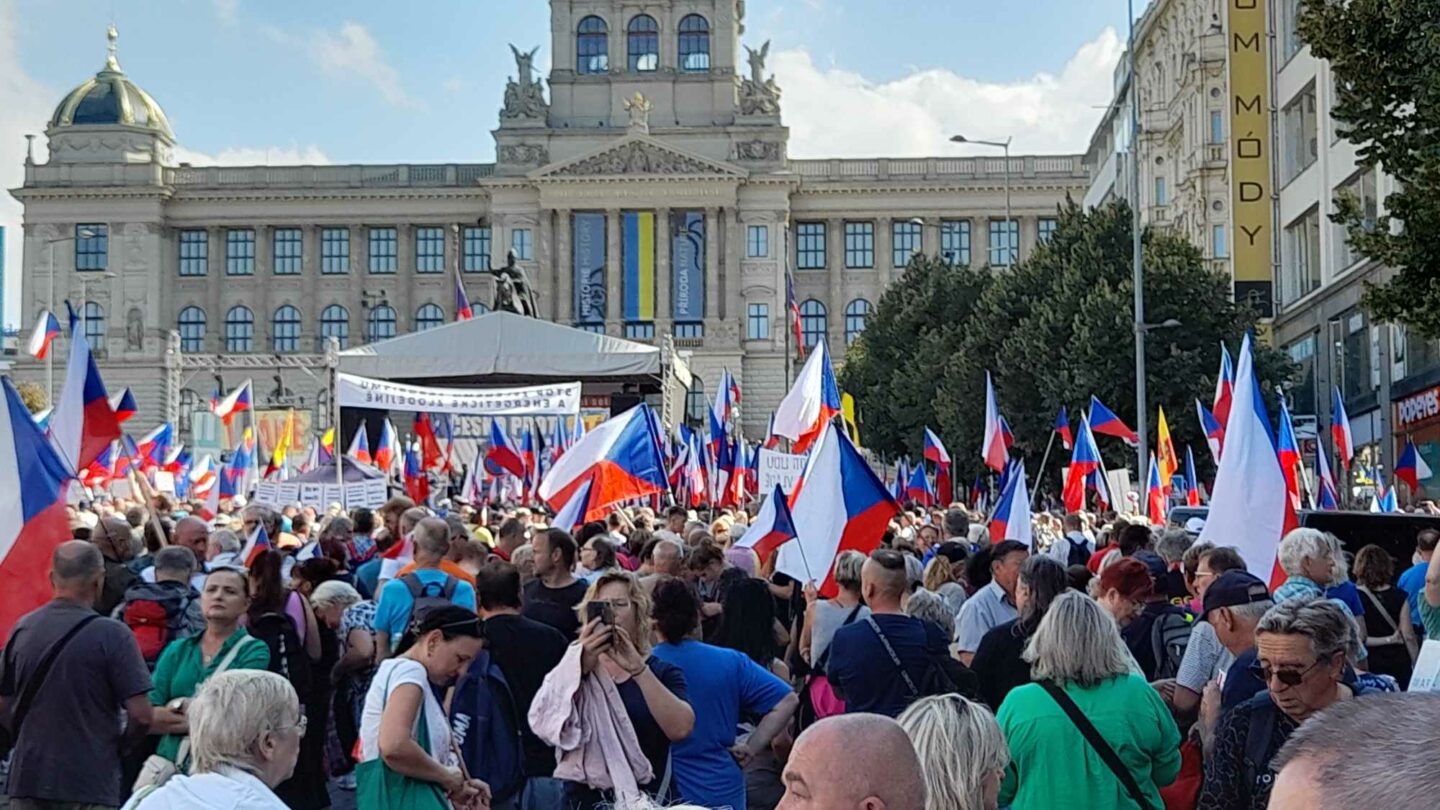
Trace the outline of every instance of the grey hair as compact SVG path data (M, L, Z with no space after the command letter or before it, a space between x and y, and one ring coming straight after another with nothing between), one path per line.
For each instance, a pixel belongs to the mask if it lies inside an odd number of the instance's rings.
M357 590L349 584L339 580L329 580L316 587L311 596L311 604L315 609L320 610L335 607L346 608L361 601L361 596Z
M1156 544L1156 551L1166 563L1172 564L1182 562L1186 551L1196 540L1183 529L1172 529L1164 532Z
M684 548L682 544L667 537L658 540L652 552L652 559L656 556L660 556L661 549L666 549L667 553L673 551L673 558L678 561L683 560L684 556Z
M238 553L242 547L239 537L235 532L229 529L220 529L213 532L210 536L210 540L216 544L221 553Z
M848 590L859 591L861 584L861 571L867 558L866 554L853 550L848 550L843 552L838 556L834 565L834 574L837 585Z
M443 519L427 517L419 521L413 529L412 534L416 550L438 557L442 557L449 551L449 527Z
M232 767L258 776L261 767L260 746L264 736L298 725L302 714L296 691L283 676L260 670L231 670L215 674L204 682L187 709L191 740L192 774L214 772L225 767Z
M1308 559L1318 559L1333 556L1332 548L1326 534L1316 529L1302 527L1293 530L1286 534L1279 544L1278 557L1281 567L1288 576L1300 576L1303 562Z
M1076 592L1067 592L1056 597L1026 645L1022 657L1030 666L1033 681L1071 682L1083 687L1092 686L1110 678L1130 672L1130 657L1114 620L1109 613L1094 600Z
M952 638L954 634L954 613L947 608L944 601L936 594L922 588L910 593L905 606L905 611L909 616L936 624L945 632L945 638Z
M1291 734L1271 765L1277 773L1302 759L1311 765L1320 803L1317 810L1347 810L1360 807L1427 807L1440 789L1440 775L1433 766L1434 729L1440 724L1440 695L1419 693L1381 693L1358 700L1340 701L1315 714ZM1377 767L1371 758L1353 756L1356 750L1386 750L1386 767Z
M1301 635L1310 639L1312 650L1318 659L1339 652L1349 654L1354 643L1358 641L1358 636L1346 611L1336 601L1320 596L1301 596L1280 602L1267 611L1256 626L1255 634L1268 633L1282 635Z
M522 563L533 558L534 554L533 544L525 543L515 548L511 555L511 562L518 567Z
M157 575L163 572L175 574L182 574L186 580L197 571L198 564L193 551L189 548L182 546L165 546L154 553L154 568Z
M997 721L989 709L958 694L923 697L911 704L897 719L917 751L927 789L925 810L983 810L983 783L987 774L1003 770L1010 762L1010 752ZM956 756L957 751L965 752L965 756Z
M1266 600L1231 606L1226 608L1237 621L1258 624L1259 620L1276 604L1271 600Z
M257 520L265 526L268 535L274 540L278 534L282 525L280 513L269 504L258 502L253 502L242 508L242 517L247 514L254 514Z

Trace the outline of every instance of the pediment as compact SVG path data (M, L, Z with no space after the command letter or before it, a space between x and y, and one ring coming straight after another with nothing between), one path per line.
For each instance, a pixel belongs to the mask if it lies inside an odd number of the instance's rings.
M685 177L739 179L748 177L748 171L732 164L715 160L671 146L646 135L629 135L589 153L542 167L528 174L534 180L555 180L607 177L641 178L652 177Z

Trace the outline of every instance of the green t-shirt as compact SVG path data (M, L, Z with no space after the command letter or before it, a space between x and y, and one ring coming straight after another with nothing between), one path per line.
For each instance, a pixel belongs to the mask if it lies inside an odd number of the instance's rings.
M1422 590L1416 600L1419 610L1420 618L1425 630L1425 639L1440 640L1440 607L1433 607L1429 605Z
M152 706L163 706L177 698L193 696L200 683L209 677L237 644L245 643L227 669L267 669L270 661L269 648L264 642L253 638L242 628L238 628L222 645L208 665L204 665L200 645L203 633L173 641L162 651L153 674L149 698ZM175 762L183 735L167 734L162 737L157 746L157 754Z

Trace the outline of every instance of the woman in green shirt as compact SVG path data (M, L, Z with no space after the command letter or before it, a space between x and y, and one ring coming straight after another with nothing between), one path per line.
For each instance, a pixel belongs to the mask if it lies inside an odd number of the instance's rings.
M1130 658L1113 619L1098 603L1081 593L1069 592L1057 596L1026 646L1023 656L1030 664L1034 682L1014 689L1003 701L997 718L1011 752L998 803L1019 810L1120 810L1164 808L1158 788L1174 782L1180 768L1180 735L1166 704L1142 676L1131 673ZM1138 802L1058 702L1068 698L1113 752L1144 802ZM1058 686L1058 696L1046 690L1046 686Z
M152 688L149 695L154 711L150 733L164 735L157 745L157 754L183 767L184 763L178 761L181 742L190 732L186 712L190 699L203 681L221 669L267 669L271 657L265 642L252 638L239 624L250 603L248 578L242 570L231 568L219 568L206 578L201 598L202 611L206 624L205 630L197 635L172 641L161 654L152 677Z

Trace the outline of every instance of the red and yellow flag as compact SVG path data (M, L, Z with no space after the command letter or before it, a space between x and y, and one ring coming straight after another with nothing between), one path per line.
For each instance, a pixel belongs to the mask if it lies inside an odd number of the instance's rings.
M1180 468L1163 408L1162 406L1158 411L1156 456L1158 460L1161 487L1167 494L1171 489L1171 482L1174 475Z

